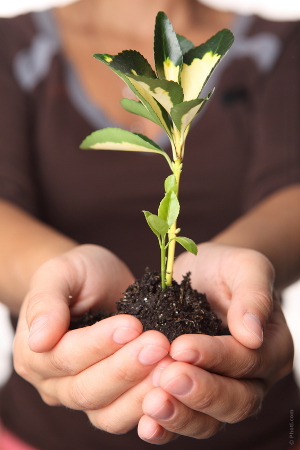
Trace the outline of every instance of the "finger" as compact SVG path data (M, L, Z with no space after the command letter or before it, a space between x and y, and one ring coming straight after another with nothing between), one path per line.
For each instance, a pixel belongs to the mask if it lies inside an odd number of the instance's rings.
M80 274L80 267L76 268L69 262L67 257L62 256L48 261L37 271L32 280L31 287L26 297L21 312L21 317L25 315L28 327L30 331L28 340L29 346L32 351L39 352L49 351L60 339L67 332L70 322L70 304L81 288L81 282L84 278L84 274Z
M90 421L96 427L109 433L116 434L123 434L134 428L138 423L143 414L142 409L142 403L145 396L153 387L151 376L150 373L146 378L122 394L114 401L105 407L96 410L86 411Z
M92 245L82 245L58 257L51 259L41 266L32 279L31 287L26 299L24 307L27 321L30 332L29 345L32 350L38 352L49 351L59 340L67 330L70 322L70 310L73 315L80 315L96 305L100 305L105 310L110 310L111 306L118 300L120 294L133 279L131 272L113 253L101 247ZM114 276L114 283L109 282L112 272Z
M184 363L174 362L165 369L162 374L160 380L160 387L170 394L192 410L204 413L222 422L236 423L257 412L260 408L262 400L266 391L266 387L262 381L258 380L238 380L210 373L200 368Z
M111 317L103 320L91 326L70 331L65 334L58 343L51 351L43 353L34 353L26 346L27 352L27 356L22 352L22 358L15 363L18 373L21 370L19 366L27 361L27 371L38 373L40 379L54 377L59 377L78 374L94 364L110 356L118 350L124 345L140 335L142 331L142 325L139 320L132 316L123 314ZM27 342L25 338L23 342Z
M188 436L199 439L204 439L210 437L218 431L223 426L221 422L201 412L193 410L182 403L160 388L157 388L150 391L145 397L143 403L143 410L144 414L150 417L154 423L147 421L139 422L139 434L141 438L150 442L154 440L159 442L154 443L164 443L174 438L177 434ZM156 429L153 427L156 421Z
M273 308L273 293L274 271L268 260L260 254L249 251L250 266L248 260L240 265L235 274L232 280L231 291L231 299L227 315L228 326L231 333L236 339L244 345L250 348L255 349L260 347L263 341L263 330L271 315Z
M149 331L144 333L133 341L127 344L111 356L95 364L77 375L51 379L43 381L41 387L43 391L49 393L63 404L73 409L88 410L95 410L106 406L111 403L122 394L145 378L153 368L155 364L166 356L169 350L170 344L166 337L162 334L156 331Z
M274 382L286 375L291 371L293 362L293 345L291 336L278 301L275 301L275 308L271 318L266 328L264 344L259 349L255 350L250 349L242 345L232 336L217 336L213 337L204 335L187 335L178 337L171 345L170 354L173 360L189 363L195 365L211 372L235 378L257 378L268 379L268 382Z
M177 438L178 435L174 433L169 431L163 427L156 421L147 415L143 415L139 422L137 431L140 438L145 441L151 443L159 445L165 444Z

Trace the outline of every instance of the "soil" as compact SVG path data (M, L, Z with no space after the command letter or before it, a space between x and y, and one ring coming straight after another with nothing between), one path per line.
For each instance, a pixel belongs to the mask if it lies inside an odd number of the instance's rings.
M222 328L221 321L211 309L205 295L198 292L191 287L190 273L186 273L180 285L174 280L172 286L162 289L161 286L159 273L146 270L144 276L128 287L123 296L117 303L117 314L130 314L137 317L142 323L144 331L151 330L157 330L164 333L171 343L177 337L183 334L206 334L211 336L224 334L228 334L228 330ZM114 314L108 313L101 311L89 311L78 320L71 322L70 329L74 329L89 326Z

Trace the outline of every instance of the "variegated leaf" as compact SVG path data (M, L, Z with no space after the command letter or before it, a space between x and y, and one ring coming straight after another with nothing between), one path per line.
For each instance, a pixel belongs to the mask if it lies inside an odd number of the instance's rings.
M172 81L156 79L148 78L140 76L135 76L127 75L131 82L135 88L144 98L148 100L149 94L160 103L169 114L173 106L183 101L183 91L180 85Z
M233 43L234 37L230 30L224 29L219 32L211 38L205 43L188 51L184 56L183 61L183 65L181 75L181 83L184 93L184 100L187 101L192 100L197 98L201 92L212 72L216 66L227 52Z
M137 101L132 99L123 98L120 102L122 106L125 110L129 112L140 116L152 121L157 124L161 125L159 121L158 120L156 114L155 116L149 113L149 112L143 104L139 101Z
M190 41L183 36L177 34L177 38L183 55L193 48L195 48L195 45Z
M173 107L171 111L171 117L175 124L178 130L182 133L184 133L185 129L191 122L200 110L205 103L205 99L197 99L193 100L187 101Z
M180 78L180 74L183 60L181 48L178 41L177 36L170 21L164 12L159 12L156 17L154 43L154 57L157 74L160 79L166 79L178 82Z
M132 74L145 76L151 78L156 78L156 75L151 66L145 57L137 51L133 50L125 50L114 56L105 54L98 54L92 55L97 59L98 59L108 65L112 68L119 71L123 73L132 73Z
M145 136L137 133L133 133L119 128L105 128L94 132L87 137L85 139L80 146L81 149L95 149L128 151L145 152L150 152L159 153L166 157L166 154L156 143Z
M95 54L94 57L104 63L114 71L128 86L132 91L139 99L152 116L154 121L160 125L165 131L171 139L171 126L169 118L167 113L155 99L151 96L147 94L147 98L143 97L140 92L141 89L137 90L133 85L127 75L127 74L111 66L111 62L112 63L116 57L111 55L103 54Z
M197 99L184 102L173 107L171 111L171 117L177 128L181 133L181 134L185 133L186 129L190 124L194 118L202 109L212 94L213 90L203 99Z

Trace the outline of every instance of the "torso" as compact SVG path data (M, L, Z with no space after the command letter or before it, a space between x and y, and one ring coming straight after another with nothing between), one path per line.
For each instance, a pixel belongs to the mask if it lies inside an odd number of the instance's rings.
M146 135L154 140L161 132L161 128L152 122L139 116L133 115L125 111L120 104L120 100L124 97L130 97L131 93L122 80L107 67L92 57L93 53L104 53L115 54L127 49L137 50L145 56L152 66L153 64L153 35L145 36L141 38L132 34L121 37L112 31L102 30L100 25L97 30L87 33L85 28L80 29L75 16L67 12L73 5L68 7L55 9L55 14L59 26L63 49L67 58L74 67L87 94L94 103L100 107L113 122L134 132L139 132ZM222 19L220 24L218 20L214 25L203 27L196 25L195 16L191 25L186 32L180 29L180 33L185 36L197 45L204 42L220 29L219 26L229 26L234 16L227 13L219 13Z

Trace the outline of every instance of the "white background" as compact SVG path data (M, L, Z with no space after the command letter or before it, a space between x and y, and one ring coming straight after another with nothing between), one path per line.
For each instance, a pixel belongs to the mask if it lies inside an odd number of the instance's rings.
M276 20L292 20L300 18L300 0L200 0L204 3L217 9L230 10L245 14L250 13L254 13L259 14L268 18L272 18ZM71 3L76 0L1 0L0 5L0 16L8 16L35 9L40 9Z

